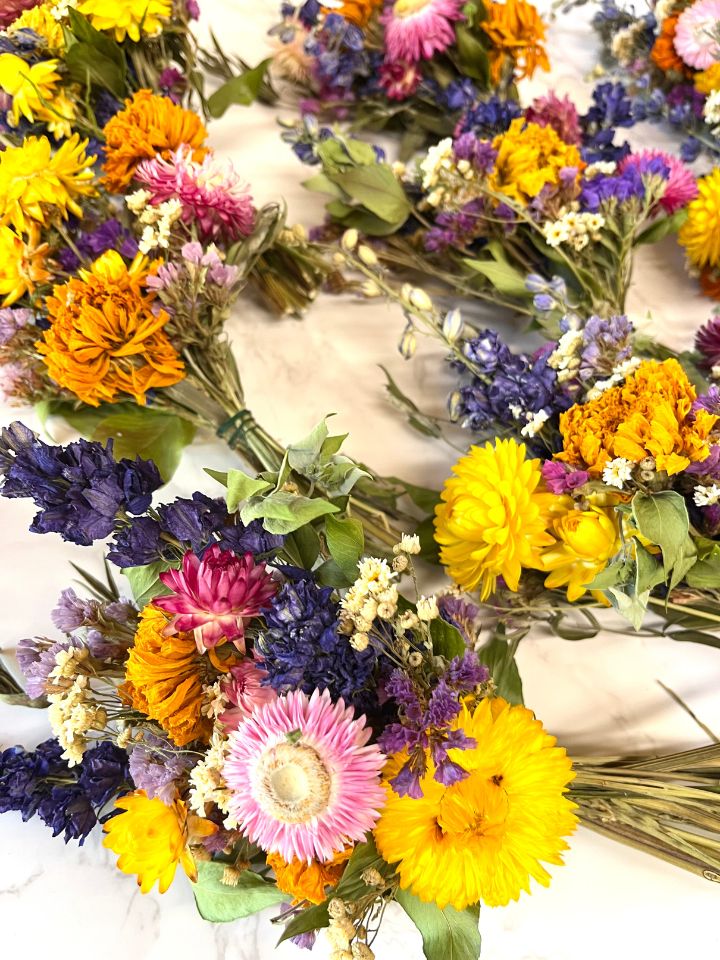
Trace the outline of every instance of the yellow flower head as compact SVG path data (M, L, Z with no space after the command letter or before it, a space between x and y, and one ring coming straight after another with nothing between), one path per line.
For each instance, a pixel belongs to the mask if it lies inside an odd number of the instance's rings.
M19 147L8 147L0 153L0 225L11 223L18 232L28 232L33 221L45 225L47 216L56 213L66 219L69 213L82 218L82 209L76 200L82 196L91 196L96 193L91 167L96 157L85 155L87 140L81 141L75 133L53 153L49 140L45 137L27 137Z
M314 904L321 904L326 898L326 888L336 886L342 876L347 862L353 851L352 846L334 855L332 860L323 862L315 860L308 862L294 858L289 863L276 853L267 854L267 863L274 871L277 885L280 890L291 895L294 905L306 900Z
M612 508L593 506L586 510L576 510L574 500L568 496L557 496L548 510L549 530L555 537L555 542L540 553L538 568L548 573L544 585L550 589L565 587L568 601L574 602L586 592L587 586L607 565L620 548L619 526L616 513Z
M489 4L487 19L481 22L480 26L489 38L491 47L490 53L491 79L496 84L501 80L505 64L509 62L512 66L515 80L531 77L538 67L546 71L551 68L543 43L545 39L545 25L535 6L522 0L504 0L504 2L493 2Z
M121 42L127 37L136 42L141 39L141 34L154 35L161 33L164 21L170 18L172 11L172 0L81 0L77 7L78 12L88 17L93 27L98 30L113 31L116 41Z
M173 103L169 98L157 95L148 90L140 90L125 102L125 107L111 118L104 128L106 143L106 157L103 167L105 185L110 192L121 193L132 180L135 170L141 161L154 158L157 154L167 159L172 152L184 145L192 148L191 155L194 160L201 161L208 151L203 145L208 133L198 114Z
M720 89L720 61L714 63L707 69L694 75L694 85L696 90L701 93L707 95L719 89Z
M116 800L115 806L124 812L112 818L104 825L105 837L103 845L119 855L117 865L122 872L135 875L142 894L148 893L157 881L160 894L166 892L173 880L178 862L192 880L198 879L195 863L188 846L189 841L217 832L216 825L202 818L188 815L185 803L179 800L168 806L159 798L150 799L144 791L138 790Z
M387 801L374 832L378 850L386 861L397 864L401 887L442 908L449 904L459 910L481 900L489 906L501 906L518 898L522 890L530 891L530 877L547 886L551 878L541 863L562 864L561 851L568 848L563 839L576 829L575 804L564 795L574 775L570 759L529 710L498 698L483 701L472 712L465 706L452 726L477 742L475 748L449 750L450 758L470 773L468 777L448 787L435 780L432 758L428 756L428 771L421 780L422 798L400 797L386 783ZM398 766L394 758L388 767Z
M515 118L507 131L496 136L492 144L498 154L489 181L490 188L506 195L525 206L548 184L559 186L559 171L564 168L576 168L579 175L585 165L576 146L565 143L551 127L526 122L523 118Z
M706 176L699 178L697 182L698 196L687 205L687 219L679 231L678 240L685 249L687 256L691 263L699 267L715 267L720 265L720 168L716 167Z
M382 0L341 0L340 4L334 3L321 7L325 13L336 13L352 23L362 28L366 26L375 10L382 5Z
M563 451L556 458L588 472L595 477L600 476L607 462L619 457L638 463L646 458L654 458L657 469L672 475L684 470L692 462L704 461L709 453L708 437L718 417L702 409L690 416L696 392L677 360L669 359L662 362L645 360L623 384L606 390L600 397L587 403L575 405L560 416L560 429L564 442Z
M44 39L49 50L53 53L63 53L65 46L63 30L61 24L52 14L52 8L56 5L52 3L42 3L32 8L24 11L20 15L8 28L8 33L14 33L20 30L30 30Z
M47 299L48 318L52 322L38 346L52 379L92 406L119 401L129 395L142 405L149 390L170 386L185 377L183 364L163 329L169 318L165 311L153 312L154 293L146 291L145 282L149 273L146 258L138 257L129 269L119 253L109 250L93 264L90 270L81 270L78 277L53 288L53 295Z
M0 296L4 297L2 307L9 307L27 293L33 293L36 284L47 282L52 275L45 269L45 255L49 246L38 242L38 227L32 227L26 240L17 235L10 226L0 226Z
M436 507L435 538L440 546L440 558L452 579L465 590L472 591L479 588L481 600L486 600L495 589L497 578L502 576L511 590L517 590L522 567L536 567L540 549L553 543L553 539L546 531L545 512L554 495L535 492L541 479L540 460L526 460L526 446L509 439L473 448L453 468L454 476L447 480L441 495L442 503Z
M126 683L123 688L133 707L158 723L178 746L183 746L195 740L207 740L211 730L211 721L202 715L203 689L209 662L198 653L196 642L192 634L179 633L164 635L169 622L164 613L150 604L141 611L139 624L126 666Z
M9 119L12 126L17 126L22 116L32 124L46 109L43 103L51 103L55 96L55 90L60 77L57 71L58 60L54 59L39 62L31 65L19 57L11 53L1 53L0 58L0 89L12 97L12 106L9 112Z

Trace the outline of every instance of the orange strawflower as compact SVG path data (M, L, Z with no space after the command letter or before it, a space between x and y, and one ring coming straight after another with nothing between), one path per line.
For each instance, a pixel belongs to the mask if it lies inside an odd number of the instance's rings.
M212 729L212 722L201 714L203 699L203 682L208 678L209 660L198 653L193 633L164 634L170 621L163 612L149 604L141 612L138 627L126 666L126 682L122 689L132 706L156 722L165 730L176 745L183 746L195 740L208 740Z
M680 13L666 17L663 21L660 33L657 37L650 53L650 57L653 63L664 72L674 71L688 75L688 70L685 64L676 51L674 44L674 40L677 23Z
M192 147L192 158L200 162L208 151L203 145L207 137L207 130L197 114L173 103L169 98L157 95L146 89L142 89L125 101L125 108L110 119L103 130L106 141L106 158L103 166L105 187L111 192L120 194L132 179L139 162L159 155L167 159L172 152L185 145Z
M46 302L51 326L38 346L52 379L92 406L98 406L103 402L117 402L129 394L140 404L144 404L147 391L175 384L185 376L183 364L163 329L170 316L163 310L153 313L154 293L144 287L150 269L146 259L138 256L129 268L117 251L108 251L95 261L89 270L79 270L79 276L53 288L53 294Z
M705 267L701 272L699 281L702 292L709 298L720 301L720 274L716 269L709 267Z
M383 0L343 0L339 6L327 7L322 8L324 13L334 13L339 14L349 21L361 28L366 26L375 10L382 4Z
M654 458L657 469L672 475L684 470L690 463L703 461L709 454L708 436L719 417L701 409L690 415L697 394L677 359L669 359L662 362L645 360L623 385L608 389L596 399L583 404L576 404L560 416L560 429L564 442L563 451L556 458L588 471L594 477L600 476L607 462L619 457L638 463L646 458Z
M353 851L352 846L335 854L332 860L326 862L313 860L309 863L295 858L288 863L277 853L267 854L267 863L274 871L278 888L292 896L294 905L306 900L314 904L322 903L326 898L326 887L337 885L344 871L346 863Z
M494 84L500 83L505 64L509 61L512 65L515 80L531 77L537 68L549 71L550 65L543 43L546 37L546 27L535 6L522 0L506 0L506 2L494 2L489 5L487 19L480 24L491 42L490 59L491 77Z

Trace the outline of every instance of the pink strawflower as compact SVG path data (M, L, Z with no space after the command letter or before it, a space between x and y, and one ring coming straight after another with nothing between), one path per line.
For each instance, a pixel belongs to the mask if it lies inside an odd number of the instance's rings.
M251 234L255 221L255 209L247 187L242 181L230 162L221 162L210 152L200 163L192 159L190 148L182 146L167 159L157 156L138 165L135 176L151 194L150 202L155 206L175 197L182 203L182 221L197 226L200 239L206 241L222 239L231 242Z
M382 64L379 71L379 82L389 100L404 101L415 92L422 78L420 72L415 64L396 62Z
M0 0L0 29L4 29L11 25L24 11L29 10L39 5L42 0Z
M720 21L720 0L698 0L680 14L676 26L673 43L678 54L687 65L698 70L705 70L720 58L720 47L717 40L717 32Z
M230 676L221 682L221 688L231 705L219 716L219 720L228 731L236 730L240 724L250 716L255 709L276 699L277 695L271 686L262 684L268 677L268 673L253 662L248 660L236 666L230 667Z
M577 109L568 96L558 97L553 91L546 95L535 99L525 112L526 120L543 127L550 126L566 144L580 145L582 141L582 134Z
M191 550L184 555L181 569L160 573L161 582L173 591L171 595L153 598L153 605L174 616L169 628L176 631L194 631L197 647L201 653L225 640L232 642L244 653L244 624L258 615L278 588L263 565L257 565L251 553L239 557L231 551L224 551L215 543L200 560Z
M378 777L386 759L376 744L367 744L371 734L364 717L354 719L354 711L341 700L333 704L328 692L315 690L310 698L301 691L293 691L258 709L230 735L223 775L230 792L229 811L247 837L267 852L278 852L287 862L295 858L308 862L313 859L327 860L350 843L361 841L377 821L385 796Z
M660 159L669 170L665 192L659 202L667 213L672 214L683 207L698 195L698 191L696 179L691 170L679 159L673 155L660 150L651 149L636 152L630 154L622 160L619 166L620 172L633 167L639 168L641 172L646 169L649 162L655 159Z
M455 42L455 34L452 22L464 19L462 12L463 0L395 0L394 4L386 9L379 19L385 27L385 59L387 63L400 62L414 63L422 59L431 59L436 52L443 52Z

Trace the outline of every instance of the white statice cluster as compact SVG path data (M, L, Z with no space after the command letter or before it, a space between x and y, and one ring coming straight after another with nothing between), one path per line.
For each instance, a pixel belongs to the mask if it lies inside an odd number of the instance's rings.
M543 224L542 231L548 245L555 248L563 244L568 244L576 251L582 251L589 243L591 239L595 242L599 237L599 233L606 224L605 217L598 213L583 213L572 209L565 212L555 221L548 221Z
M720 485L714 483L710 485L699 485L695 487L693 495L694 502L698 507L709 506L714 506L720 504Z
M611 53L620 66L629 66L637 56L638 46L646 30L646 23L641 19L616 32L611 42Z
M209 747L203 759L192 770L189 776L190 787L189 800L190 808L200 816L206 816L206 804L215 804L226 817L224 824L225 829L234 829L239 825L229 814L229 806L231 795L222 773L227 753L228 741L220 730L216 728L213 732Z
M55 666L49 674L48 697L50 704L48 715L53 732L64 751L63 756L71 767L80 763L89 744L88 733L94 729L103 729L108 721L106 711L94 701L89 676L83 664L90 657L87 647L71 647L66 650L59 650L55 656Z
M222 689L220 681L217 681L211 685L207 684L203 686L203 698L201 708L201 715L209 718L213 721L217 720L222 713L226 710L229 704L228 697Z
M632 475L634 464L625 458L617 457L607 463L603 469L602 480L608 485L622 490L626 482L632 479Z
M182 204L178 199L174 198L157 205L150 204L151 192L140 188L126 198L126 204L131 212L135 214L139 221L144 227L138 246L141 253L146 254L157 248L168 248L173 224L182 216Z
M353 630L350 642L354 649L361 651L367 648L369 641L369 632L375 619L391 620L397 612L398 592L396 584L397 574L384 559L372 558L365 558L358 563L359 575L341 602L345 622L351 626Z
M77 4L77 0L58 0L52 7L50 11L52 17L59 22L68 18L70 9L75 9Z
M584 340L582 330L571 328L562 334L555 349L548 358L548 365L557 372L557 383L565 383L575 378L580 368L580 354Z
M527 438L533 438L541 431L544 425L548 420L550 415L546 410L542 409L535 412L528 412L525 414L527 421L526 425L521 430L521 435Z
M720 90L715 90L710 93L707 98L703 107L703 115L705 123L712 128L712 133L717 133L720 128Z
M480 195L478 188L476 171L467 159L456 160L452 138L446 138L432 146L419 164L419 173L421 177L421 185L426 194L426 201L431 207L458 210Z
M633 357L617 365L613 370L609 378L603 380L599 380L587 391L586 400L591 401L597 399L605 392L609 389L620 384L640 366L642 362L641 358L637 357Z

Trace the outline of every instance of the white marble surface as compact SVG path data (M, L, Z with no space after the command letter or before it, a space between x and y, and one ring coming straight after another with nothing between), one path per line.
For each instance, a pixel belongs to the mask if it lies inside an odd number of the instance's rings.
M427 348L410 364L401 359L395 347L403 322L392 309L324 298L303 322L270 320L251 304L237 309L231 330L251 406L264 424L284 440L297 438L327 412L338 411L337 428L350 431L349 451L384 473L399 473L420 484L440 484L453 460L452 451L410 432L385 402L378 362L386 364L404 387L430 410L443 408L443 367L437 351ZM214 928L198 919L188 884L180 877L166 895L140 895L131 879L119 873L96 835L82 849L53 838L38 820L23 825L16 814L0 816L0 944L3 956L161 960L194 956L217 960L255 960L299 956L290 944L273 953L277 932L266 915ZM592 960L715 955L720 944L717 921L718 887L580 829L563 868L554 870L553 886L506 908L483 911L484 960ZM520 653L527 702L573 753L676 749L702 744L702 733L657 685L657 679L672 687L709 726L720 732L720 652L709 648L607 633L593 640L573 644L538 634L523 642ZM26 533L32 510L25 502L0 500L2 553L0 646L9 651L22 636L49 631L49 610L70 577L69 560L89 565L94 551ZM235 109L212 127L211 140L220 152L231 156L253 186L258 202L285 195L293 217L309 226L322 216L318 201L299 187L305 172L278 138L274 113L261 107ZM635 320L651 312L654 331L676 347L687 344L710 310L683 272L680 252L671 240L639 256L629 309ZM583 8L555 23L549 33L553 75L539 77L526 96L553 84L585 106L590 92L581 79L594 63L593 38ZM275 16L274 0L204 0L205 23L212 21L225 46L255 63L265 54L264 32ZM209 488L202 466L227 467L235 458L211 440L188 452L167 496ZM0 749L17 742L31 747L49 733L43 714L0 706ZM376 950L379 960L422 957L419 938L405 917L391 913ZM632 133L637 145L664 139L654 128ZM30 411L5 409L0 414L3 424L18 416L37 426ZM329 956L322 941L313 955Z

